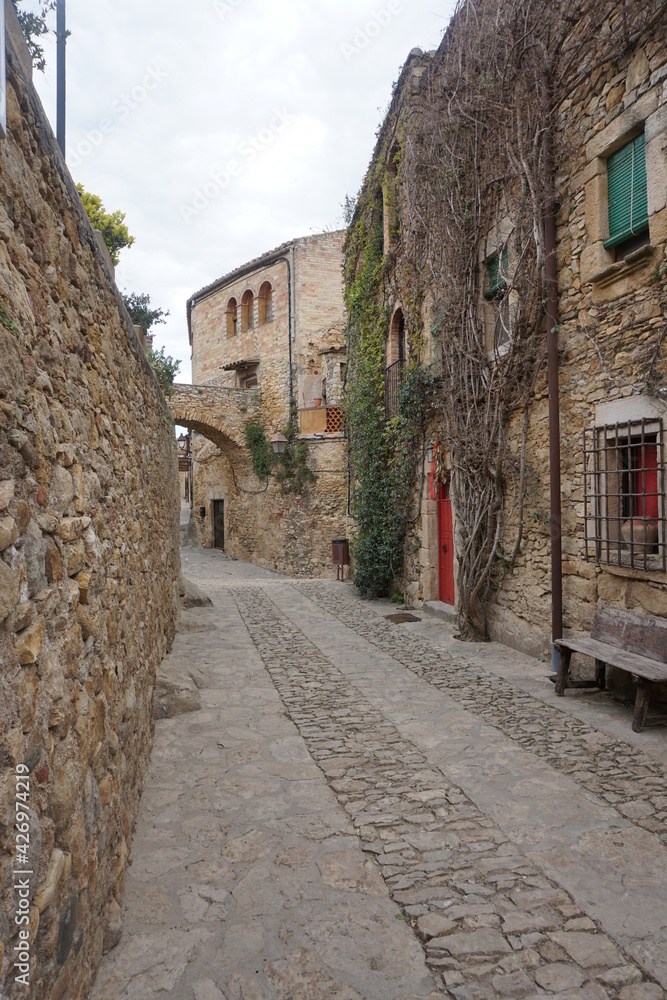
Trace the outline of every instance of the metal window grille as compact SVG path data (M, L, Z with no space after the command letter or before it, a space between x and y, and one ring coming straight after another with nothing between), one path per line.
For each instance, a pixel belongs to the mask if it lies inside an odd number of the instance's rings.
M663 423L661 419L646 418L586 429L584 433L584 523L586 559L603 564L623 566L637 569L665 571L667 567L666 552L667 538L665 512L665 479Z
M398 414L398 395L405 365L405 360L398 360L388 367L385 371L384 398L385 404L385 413L386 419L390 419Z
M488 260L486 267L487 269L487 279L488 287L483 296L488 300L491 300L507 288L507 282L504 276L508 274L509 260L509 248L504 247L501 254L497 254Z
M512 311L508 294L501 297L496 297L493 304L495 308L494 349L500 353L505 353L511 344L512 334Z

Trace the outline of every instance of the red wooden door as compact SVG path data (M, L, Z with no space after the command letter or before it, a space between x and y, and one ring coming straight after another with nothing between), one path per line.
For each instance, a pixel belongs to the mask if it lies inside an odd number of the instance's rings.
M445 484L440 483L438 501L439 553L439 586L440 600L450 605L455 605L453 519L448 480Z

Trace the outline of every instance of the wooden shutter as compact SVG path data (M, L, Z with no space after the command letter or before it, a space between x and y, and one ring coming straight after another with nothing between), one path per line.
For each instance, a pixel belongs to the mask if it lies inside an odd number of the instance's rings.
M607 159L608 183L609 237L604 244L605 248L610 248L645 230L648 226L647 185L645 150L645 138L643 133Z

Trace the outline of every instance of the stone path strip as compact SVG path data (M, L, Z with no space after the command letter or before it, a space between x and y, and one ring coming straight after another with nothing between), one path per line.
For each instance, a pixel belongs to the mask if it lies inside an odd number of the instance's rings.
M556 995L565 1000L617 998L621 1000L662 1000L663 988L651 981L576 904L571 896L535 866L476 805L398 731L267 596L268 592L248 587L230 591L248 631L293 721L336 795L351 816L366 852L375 856L392 895L423 942L430 967L442 975L447 994L457 1000L490 1000L495 997ZM416 636L392 633L383 622L374 622L367 609L327 586L307 584L297 587L320 606L411 670L421 670L427 653L432 663L433 655ZM520 692L499 690L499 696L518 698L520 718L517 731L525 733L528 717L546 707ZM471 695L481 686L473 682L468 665L461 663L465 677L453 686L464 707L479 707ZM542 734L543 716L533 722L538 737ZM576 727L578 738L587 735Z
M92 996L96 1000L427 1000L442 995L416 938L401 916L371 857L362 850L351 821L310 756L273 685L223 583L252 580L258 587L278 577L225 559L217 553L185 549L183 561L189 576L206 589L216 607L187 612L168 662L179 672L189 671L199 689L202 707L187 714L157 720L155 746L145 785L124 888L122 939L103 961Z
M403 631L368 613L368 607L345 590L317 582L293 585L324 611L335 616L347 627L433 686L455 698L460 706L478 715L510 738L575 779L581 785L610 804L626 819L659 836L667 846L667 772L655 760L625 742L607 737L601 741L599 732L580 720L562 713L529 694L518 689L503 678L489 672L480 673L480 668L441 650L435 650L418 635Z

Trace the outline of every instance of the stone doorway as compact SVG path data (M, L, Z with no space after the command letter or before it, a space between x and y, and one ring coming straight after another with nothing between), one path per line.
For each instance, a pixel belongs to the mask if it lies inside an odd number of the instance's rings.
M455 601L454 558L453 515L449 490L450 482L448 477L446 483L440 483L438 501L439 555L439 596L441 601L454 607Z
M224 516L224 500L213 500L213 520L214 542L214 547L224 551L225 545Z

